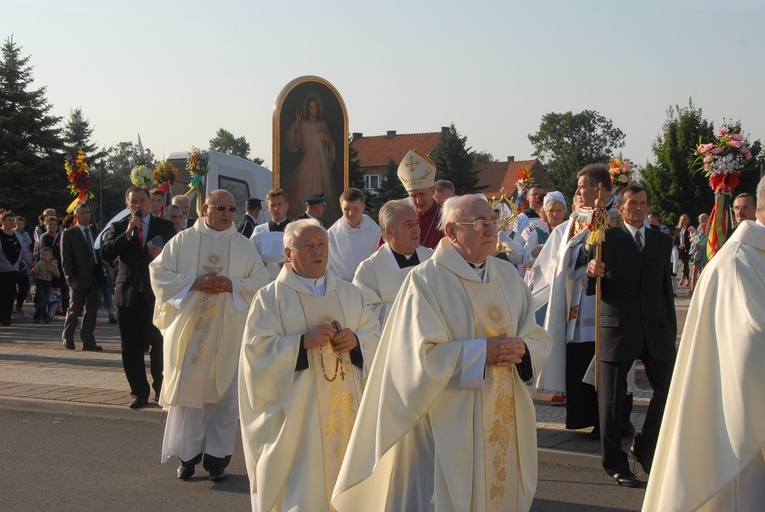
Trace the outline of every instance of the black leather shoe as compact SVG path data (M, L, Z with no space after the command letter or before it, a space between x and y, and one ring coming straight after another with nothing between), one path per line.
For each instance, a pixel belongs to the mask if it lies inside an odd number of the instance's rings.
M621 433L622 437L626 438L630 437L634 437L636 433L635 429L632 423L631 422L627 425L622 427Z
M103 351L103 347L98 345L94 343L86 345L83 345L82 350L85 351L91 351L98 352Z
M601 437L599 428L595 427L594 427L592 431L589 434L589 438L592 440L600 440Z
M185 481L189 479L194 475L195 471L195 465L187 465L181 464L177 469L177 478Z
M64 348L65 348L68 350L75 350L75 346L73 341L64 340L63 343Z
M641 487L642 483L631 471L627 470L622 472L614 473L609 473L610 478L616 482L619 486L632 487Z
M159 400L159 392L157 391L155 391L153 400L154 402L158 402Z
M214 482L219 482L225 480L228 476L225 472L224 468L220 465L216 465L211 467L209 471L209 479Z
M643 470L646 475L650 475L651 463L642 457L636 452L634 442L630 448L630 454L641 466Z
M134 397L133 398L129 404L130 409L137 409L145 406L148 405L148 398L144 398Z

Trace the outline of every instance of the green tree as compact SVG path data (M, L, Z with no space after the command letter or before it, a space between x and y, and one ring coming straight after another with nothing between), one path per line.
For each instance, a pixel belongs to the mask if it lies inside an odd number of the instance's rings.
M250 145L246 140L244 136L236 137L230 132L220 127L213 138L209 141L210 149L216 151L236 156L245 159L249 159ZM256 157L251 160L260 165L265 161L260 158Z
M130 180L130 172L137 162L147 160L151 161L155 158L150 149L144 147L144 155L140 153L138 147L131 142L121 142L107 149L106 156L103 161L103 181L101 189L102 198L99 204L103 204L103 221L107 221L126 207L124 196L125 192L132 184ZM100 178L101 169L98 169Z
M452 122L448 132L444 133L432 155L437 168L436 179L445 179L454 183L456 195L476 193L486 188L486 186L478 186L479 178L478 174L474 169L474 160L469 148L466 147L467 136L460 136Z
M381 180L380 186L376 200L377 210L379 210L379 207L391 200L400 199L407 197L407 193L403 185L397 176L398 164L391 158L386 165L385 174Z
M361 169L361 165L358 159L358 151L353 146L349 144L349 182L348 187L352 188L356 188L361 190L365 188L364 173Z
M87 158L89 163L98 158L102 158L106 155L105 151L99 151L97 145L90 141L94 130L90 125L90 122L84 115L81 108L70 109L69 119L65 123L63 132L64 148L69 154L76 155L79 150L83 151Z
M50 115L51 106L45 96L46 88L31 89L33 78L29 57L21 56L21 49L10 37L3 44L0 65L0 175L3 185L0 189L0 206L35 220L44 207L52 207L61 212L71 201L68 190L62 150L63 146L58 125L61 118Z
M490 152L484 151L474 151L470 154L473 157L474 163L489 163L498 161Z
M696 170L694 150L700 142L708 142L714 138L715 130L712 123L703 118L702 109L695 106L690 98L687 107L675 106L667 109L667 118L661 132L652 145L652 151L656 159L654 163L648 163L642 174L645 187L650 198L651 208L658 212L663 221L675 224L680 215L687 213L693 221L699 214L710 211L714 203L714 194L709 185L708 178ZM742 172L738 191L754 192L759 176L757 158L752 158ZM761 144L758 140L750 145L751 154L755 157L761 152ZM731 124L735 129L740 130L740 124Z
M535 134L529 134L528 138L535 148L533 155L538 157L546 168L554 189L561 191L566 198L572 197L576 189L576 173L588 163L607 163L612 159L614 150L624 146L625 134L613 125L612 121L592 110L586 110L576 114L570 111L562 114L553 112L543 116L539 129Z

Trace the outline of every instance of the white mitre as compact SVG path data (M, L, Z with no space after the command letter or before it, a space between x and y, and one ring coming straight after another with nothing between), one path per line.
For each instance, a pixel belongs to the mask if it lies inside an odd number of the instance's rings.
M409 151L399 165L397 175L407 192L414 190L429 188L434 187L436 168L435 163L425 154L418 149L414 149Z

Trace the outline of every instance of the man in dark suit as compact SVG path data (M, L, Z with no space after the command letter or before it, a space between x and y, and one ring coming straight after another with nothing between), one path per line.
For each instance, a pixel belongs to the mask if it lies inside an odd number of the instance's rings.
M307 197L305 200L306 206L306 211L294 220L309 219L317 219L321 226L325 226L321 218L322 217L326 207L326 202L324 197L324 193L320 192Z
M115 303L119 311L118 320L121 340L123 365L133 399L130 403L130 408L140 408L148 403L150 389L145 370L144 355L146 343L150 344L151 371L156 400L162 385L162 337L152 321L155 298L149 279L148 265L161 252L162 248L175 234L175 228L172 222L149 215L150 200L148 191L140 187L130 187L126 194L126 205L131 215L113 224L105 235L102 247L102 257L107 261L119 260L118 276L116 280Z
M104 280L104 276L97 253L94 247L94 234L90 226L91 214L88 204L84 203L77 206L74 211L75 225L61 233L61 262L70 291L70 302L62 335L63 344L66 349L75 350L74 335L79 318L82 314L82 326L81 331L82 351L103 351L102 347L96 344L94 333L100 288Z
M601 435L602 463L609 476L619 485L640 486L640 482L630 470L627 456L621 447L622 409L627 388L626 376L635 359L641 359L654 393L649 405L641 434L636 435L630 451L649 475L674 366L677 325L671 278L671 237L656 230L646 229L645 221L648 207L647 195L644 189L630 185L621 195L617 207L624 221L620 226L606 230L601 263L593 259L587 265L585 283L587 294L595 294L596 277L601 277L602 292L599 381L598 394Z
M245 201L245 213L244 217L238 226L237 231L244 236L249 239L254 231L254 228L258 225L257 220L262 208L262 203L261 199L255 198L247 198Z
M193 226L196 220L189 217L191 204L190 200L187 196L183 195L176 195L171 199L171 204L176 205L180 207L183 213L184 217L184 221L186 228Z

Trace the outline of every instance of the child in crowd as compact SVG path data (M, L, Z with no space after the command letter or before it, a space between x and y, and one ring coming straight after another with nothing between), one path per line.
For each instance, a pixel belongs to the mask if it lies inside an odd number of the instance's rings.
M53 288L48 298L47 305L48 303L48 314L51 320L57 320L56 313L60 303L61 299L61 293L59 288Z
M53 258L53 250L49 247L42 247L39 252L40 256L40 261L36 263L31 273L35 278L36 289L35 298L35 304L36 308L34 316L34 323L39 324L44 321L46 324L50 322L52 318L48 313L48 299L52 289L52 278L61 276L57 267L57 263Z

